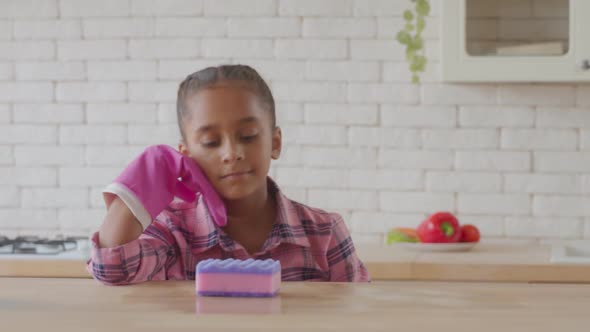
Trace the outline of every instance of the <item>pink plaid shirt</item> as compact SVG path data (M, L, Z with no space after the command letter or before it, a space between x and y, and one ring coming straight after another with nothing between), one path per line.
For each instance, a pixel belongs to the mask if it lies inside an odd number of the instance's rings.
M203 259L213 258L224 259L228 258L243 259L251 258L260 259L272 258L281 262L282 281L369 281L369 276L365 267L358 257L349 233L342 218L339 214L322 211L291 200L284 196L275 183L268 177L269 194L276 195L277 207L277 219L268 238L259 252L251 256L239 243L234 241L220 228L213 221L206 206L200 198L195 202L189 203L179 200L173 201L150 225L138 239L114 248L99 248L98 231L92 237L92 254L86 269L98 280L106 284L114 285L136 283L151 280L194 280L196 264Z

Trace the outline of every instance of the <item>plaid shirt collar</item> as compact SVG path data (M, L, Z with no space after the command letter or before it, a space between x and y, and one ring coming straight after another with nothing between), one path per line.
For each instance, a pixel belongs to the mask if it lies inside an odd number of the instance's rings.
M309 247L310 244L304 229L304 225L300 219L300 206L293 202L282 193L276 183L268 176L267 181L268 190L270 195L275 195L277 206L277 216L269 237L263 246L262 251L268 251L278 246L282 243L290 243L298 246ZM201 247L199 251L205 251L219 244L222 249L229 252L236 250L236 242L214 223L210 214L205 204L198 204L203 207L205 215L206 214L210 230L206 247Z

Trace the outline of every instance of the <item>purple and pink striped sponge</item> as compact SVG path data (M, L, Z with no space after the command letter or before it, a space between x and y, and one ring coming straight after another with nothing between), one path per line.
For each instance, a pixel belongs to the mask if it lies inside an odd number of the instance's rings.
M220 296L243 297L271 297L277 295L280 288L281 282L281 268L280 261L269 259L263 260L249 259L245 260L231 259L206 259L198 263L196 267L196 294L202 296Z

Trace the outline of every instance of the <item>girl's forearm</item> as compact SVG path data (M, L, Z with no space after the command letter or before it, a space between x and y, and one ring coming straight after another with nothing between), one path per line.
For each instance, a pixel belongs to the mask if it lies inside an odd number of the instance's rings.
M136 239L143 233L143 229L140 223L136 218L128 207L120 198L116 197L108 209L107 214L99 230L99 246L102 248L112 248L127 243Z

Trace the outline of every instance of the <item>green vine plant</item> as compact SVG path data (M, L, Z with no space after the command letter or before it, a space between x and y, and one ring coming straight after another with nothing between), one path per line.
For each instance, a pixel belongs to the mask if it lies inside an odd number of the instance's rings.
M414 11L410 10L404 11L403 15L405 22L404 28L398 32L396 39L401 44L405 46L406 50L406 60L409 64L409 68L412 74L412 82L416 84L420 83L420 73L424 72L426 68L427 60L424 49L424 42L422 34L426 25L425 17L430 13L430 4L428 0L411 0L415 5Z

